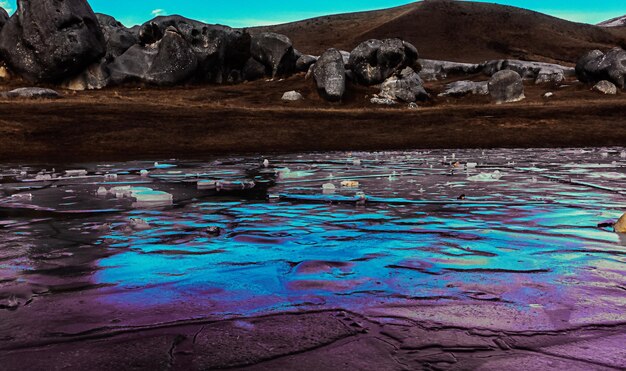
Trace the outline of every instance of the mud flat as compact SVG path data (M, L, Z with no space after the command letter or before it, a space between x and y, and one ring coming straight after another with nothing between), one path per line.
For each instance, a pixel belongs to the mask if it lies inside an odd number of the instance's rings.
M89 159L127 160L164 157L189 158L214 154L237 153L258 153L340 150L374 150L428 148L513 148L623 145L626 141L626 126L622 125L626 103L621 95L609 97L590 92L588 87L575 82L562 88L530 84L526 86L527 100L512 104L494 105L488 97L438 98L412 111L402 104L394 108L381 108L371 104L367 97L379 92L374 88L354 87L341 105L330 105L319 98L312 82L299 75L285 80L271 82L261 81L233 86L211 87L184 87L172 89L137 88L112 89L74 94L66 92L63 99L50 101L36 100L2 100L0 106L0 158L5 160L36 159L84 160ZM281 101L283 92L296 89L306 98L301 102L285 103ZM427 83L426 88L436 91L448 81ZM549 90L555 95L548 99L541 97Z

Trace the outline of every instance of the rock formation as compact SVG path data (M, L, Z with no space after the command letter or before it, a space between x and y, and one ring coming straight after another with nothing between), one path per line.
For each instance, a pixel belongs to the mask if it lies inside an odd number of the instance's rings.
M7 22L0 33L0 54L12 71L31 81L48 81L57 82L78 73L105 55L106 42L98 20L87 2L83 0L40 0L34 1L18 0L18 10Z
M508 103L521 101L525 98L524 91L523 81L521 77L517 72L510 70L503 70L495 73L488 82L488 87L490 95L496 103Z
M313 74L317 87L318 91L322 97L329 101L336 102L341 100L345 93L346 87L346 71L341 53L336 49L331 48L322 54L313 67Z

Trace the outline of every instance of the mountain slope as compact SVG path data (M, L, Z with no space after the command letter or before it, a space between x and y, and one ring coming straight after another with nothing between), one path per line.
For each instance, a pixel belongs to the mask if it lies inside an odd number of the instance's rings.
M605 27L626 27L626 15L623 16L615 18L599 23L598 26Z
M474 62L499 58L516 58L542 61L573 62L588 49L606 49L618 46L626 47L626 31L571 22L535 12L513 7L484 3L462 2L442 0L436 1L431 0L385 10L329 16L280 25L252 29L251 32L270 31L286 34L291 38L298 49L306 53L318 54L330 46L350 50L362 41L372 38L401 37L416 45L422 57L427 58Z

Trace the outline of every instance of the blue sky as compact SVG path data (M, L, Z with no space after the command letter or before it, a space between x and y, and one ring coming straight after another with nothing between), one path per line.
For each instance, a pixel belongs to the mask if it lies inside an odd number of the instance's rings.
M159 14L179 14L210 23L219 23L237 27L241 27L288 22L322 15L383 8L401 5L411 2L400 0L315 0L303 1L267 0L224 0L220 1L204 0L89 0L95 11L112 15L127 25L139 24ZM493 2L527 8L578 22L595 23L626 14L626 0L492 0L487 2ZM0 6L13 10L15 9L15 0L0 0Z

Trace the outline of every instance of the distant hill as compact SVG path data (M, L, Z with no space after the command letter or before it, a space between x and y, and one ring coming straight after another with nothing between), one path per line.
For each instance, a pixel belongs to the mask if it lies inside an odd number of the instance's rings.
M615 18L599 23L598 26L605 27L626 27L626 15L623 16Z
M626 47L626 29L602 27L572 22L528 10L495 4L441 0L435 1L431 0L383 10L327 16L279 25L255 28L250 32L271 31L286 34L292 39L296 48L305 53L318 54L331 46L350 51L362 41L372 38L400 37L415 44L423 58L478 62L489 59L512 58L542 61L574 63L585 51L592 49L607 49L617 46Z

